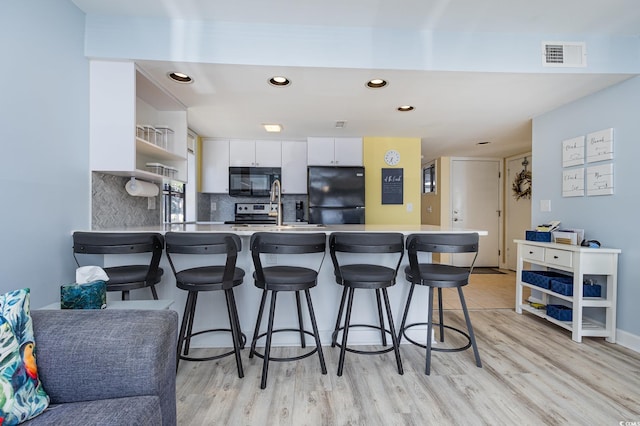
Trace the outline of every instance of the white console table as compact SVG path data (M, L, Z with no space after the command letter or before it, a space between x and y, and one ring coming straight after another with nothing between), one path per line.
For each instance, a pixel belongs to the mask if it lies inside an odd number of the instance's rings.
M572 339L577 342L581 342L583 336L605 337L608 342L615 343L616 323L617 274L618 256L622 250L607 248L589 248L573 245L540 242L520 240L513 240L517 245L517 259L516 296L515 311L520 314L524 311L530 312L572 332ZM567 296L522 281L522 270L525 262L542 268L538 269L552 269L570 273L573 277L573 296ZM572 321L561 321L546 315L546 311L534 308L522 300L524 286L542 292L542 303L546 305L552 297L564 300L566 305L572 307ZM606 282L598 282L602 287L601 297L583 297L583 283L585 276L606 276ZM605 308L605 325L586 320L584 313L587 308Z

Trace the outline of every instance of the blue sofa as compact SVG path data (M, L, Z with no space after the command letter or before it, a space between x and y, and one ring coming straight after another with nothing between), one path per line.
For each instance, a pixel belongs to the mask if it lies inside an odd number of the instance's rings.
M158 425L171 426L176 425L176 399L175 380L176 366L177 312L170 310L33 310L31 314L33 321L39 377L52 403L42 414L25 423L27 425Z

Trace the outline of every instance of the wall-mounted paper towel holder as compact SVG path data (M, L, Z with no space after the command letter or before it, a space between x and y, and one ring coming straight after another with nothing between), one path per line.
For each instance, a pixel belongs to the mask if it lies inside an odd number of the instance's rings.
M146 197L154 197L158 195L159 189L157 185L153 183L137 180L134 176L125 184L125 189L129 195L133 196Z

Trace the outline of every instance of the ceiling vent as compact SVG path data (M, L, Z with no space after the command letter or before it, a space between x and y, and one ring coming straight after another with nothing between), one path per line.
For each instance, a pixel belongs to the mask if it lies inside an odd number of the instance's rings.
M546 67L586 67L586 47L584 42L542 42L542 64Z

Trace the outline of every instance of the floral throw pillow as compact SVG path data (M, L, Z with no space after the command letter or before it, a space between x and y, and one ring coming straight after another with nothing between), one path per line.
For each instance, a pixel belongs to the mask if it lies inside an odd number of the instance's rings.
M49 398L43 389L37 373L37 369L35 357L35 345L32 321L30 316L29 289L21 289L0 295L0 425L5 426L18 424L36 416L46 409L49 403Z

